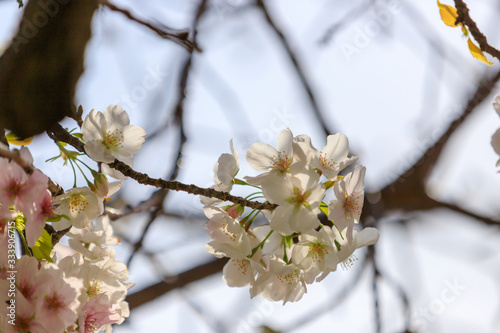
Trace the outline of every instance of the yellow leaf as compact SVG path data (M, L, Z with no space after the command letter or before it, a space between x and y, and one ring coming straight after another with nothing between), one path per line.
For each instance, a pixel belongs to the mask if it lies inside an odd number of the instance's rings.
M442 21L447 25L453 27L460 25L461 24L456 24L456 19L458 18L458 14L456 8L453 7L448 5L441 4L439 0L437 1Z
M472 41L469 37L468 42L469 49L473 57L489 65L493 65L493 63L487 60L487 59L482 50L472 42Z
M30 137L23 139L22 139L17 136L12 132L10 132L5 136L9 144L15 145L17 146L28 145L32 142L33 138L34 137Z

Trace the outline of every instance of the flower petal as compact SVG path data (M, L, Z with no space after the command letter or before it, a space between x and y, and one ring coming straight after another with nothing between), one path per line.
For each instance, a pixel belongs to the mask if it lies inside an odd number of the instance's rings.
M278 156L278 151L274 148L268 144L264 143L255 143L246 151L246 158L249 165L254 169L262 172L266 171L274 165L275 160Z

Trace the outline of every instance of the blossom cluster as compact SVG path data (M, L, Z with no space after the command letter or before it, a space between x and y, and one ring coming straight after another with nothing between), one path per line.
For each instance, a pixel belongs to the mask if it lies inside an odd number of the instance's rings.
M271 210L254 210L246 215L243 207L233 204L229 206L218 200L202 198L205 214L209 220L207 224L208 233L212 240L206 245L207 251L218 257L230 257L223 270L223 278L230 287L241 287L249 285L251 297L261 296L273 301L293 302L299 300L306 291L307 285L323 280L330 272L334 272L339 264L346 269L351 266L357 258L352 254L358 248L377 243L380 234L376 228L366 228L358 232L353 225L359 223L364 200L364 184L365 168L359 165L354 166L352 171L344 176L338 175L341 171L355 162L358 158L349 156L348 138L340 133L328 136L326 145L320 151L312 145L310 136L304 135L294 136L288 128L279 134L278 149L264 143L255 143L246 151L246 160L251 167L261 173L254 177L246 176L243 180L235 178L239 170L239 157L231 142L232 154L222 154L215 165L214 190L230 192L235 184L251 186L259 190L246 198L250 199L263 198L277 208ZM269 223L256 225L255 219L260 212ZM324 199L329 196L336 197L325 204Z
M139 127L130 125L127 113L119 106L110 106L102 113L93 109L83 122L81 137L85 142L84 148L87 155L97 162L102 162L103 173L97 172L78 159L79 153L66 150L63 144L58 143L63 159L73 164L82 163L92 172L93 183L84 175L88 186L76 187L76 173L74 187L58 195L53 195L48 189L49 178L40 171L31 167L29 175L21 165L33 165L33 159L28 149L24 146L18 151L23 164L0 156L0 249L11 249L11 228L15 228L23 246L12 255L2 255L0 259L0 300L4 304L12 304L11 309L2 306L0 323L8 332L73 333L112 332L112 324L121 324L129 314L128 304L125 300L128 289L134 284L125 282L129 278L126 265L115 260L116 253L113 247L119 243L104 209L104 201L121 188L122 182L110 183L106 175L121 179L126 177L103 164L112 162L116 158L129 165L133 164L133 155L141 148L146 133ZM53 246L51 236L46 229L49 222L53 230L65 233L66 244L59 243ZM2 144L3 151L8 151L8 147Z

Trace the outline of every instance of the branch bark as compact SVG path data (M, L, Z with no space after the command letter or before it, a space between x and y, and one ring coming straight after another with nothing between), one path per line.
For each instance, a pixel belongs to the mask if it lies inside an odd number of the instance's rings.
M500 51L488 43L487 38L479 29L475 21L470 17L469 10L465 2L461 0L454 0L458 15L456 22L458 23L462 23L468 27L470 32L473 36L475 40L479 43L481 50L488 53L500 61Z

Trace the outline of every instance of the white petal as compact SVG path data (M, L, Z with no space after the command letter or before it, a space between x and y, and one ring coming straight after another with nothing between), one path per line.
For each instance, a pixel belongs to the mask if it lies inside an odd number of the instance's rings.
M223 269L223 280L231 287L241 287L245 286L249 284L254 280L254 276L253 269L249 260L245 259L230 259L226 264Z
M138 126L132 125L127 125L123 130L124 140L122 144L123 149L129 153L134 154L138 152L141 148L145 140L146 133L145 130Z
M359 248L361 247L375 244L378 240L380 235L379 231L375 228L369 227L364 229L357 233L356 237L357 243L357 247Z
M111 177L118 180L125 180L129 177L127 177L117 170L108 166L107 164L102 164L102 172Z
M236 162L239 169L239 154L237 150L235 149L234 149L233 145L233 141L231 138L230 143L230 149L234 158L236 161Z
M84 147L85 151L89 156L91 159L97 162L112 163L115 159L115 158L111 152L102 144L100 140L92 140L86 142Z
M366 169L365 167L360 165L356 165L352 173L350 173L345 177L346 189L348 195L355 193L363 192L364 190L364 180Z
M293 189L294 185L291 180L293 178L286 174L282 176L277 173L272 172L267 174L265 178L261 179L261 185L263 194L269 202L276 204L282 204L286 202L290 198L294 196Z
M330 159L337 162L346 158L348 154L349 149L348 140L346 136L340 133L333 135L329 135L327 138L327 145L321 150L326 156L326 158Z
M231 184L234 177L239 169L238 164L233 155L225 153L220 156L218 160L218 164L217 177L219 181L226 185Z
M128 112L124 111L122 107L117 105L111 105L106 108L104 112L104 116L107 122L108 126L108 128L112 128L113 129L118 128L120 129L130 124L130 119L129 121Z
M278 158L278 151L271 146L265 143L255 143L246 151L246 158L248 163L251 167L257 171L263 172L274 166L274 160Z
M281 131L279 136L278 139L277 146L278 144L278 150L280 154L285 154L289 157L292 157L293 151L293 135L290 129L288 128L286 129Z
M106 121L103 114L93 109L90 114L86 116L82 126L82 131L83 139L87 142L93 140L99 140L99 141L103 139L103 135L102 133L106 131Z

